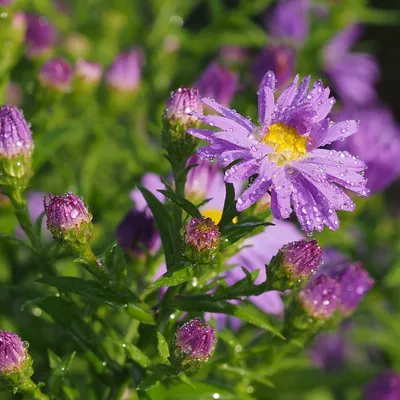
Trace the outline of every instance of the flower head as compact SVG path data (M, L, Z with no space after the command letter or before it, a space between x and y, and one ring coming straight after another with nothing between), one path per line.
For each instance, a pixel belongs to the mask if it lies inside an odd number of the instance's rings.
M91 222L92 216L87 209L82 199L78 196L70 192L62 195L53 195L49 194L48 199L44 197L44 207L47 220L47 227L52 233L54 237L63 238L65 234L71 231L79 232L88 226Z
M400 126L396 123L390 110L383 106L374 104L373 106L359 107L346 107L334 116L337 118L347 118L351 115L360 119L359 131L354 135L342 141L338 141L333 144L334 149L340 151L347 151L359 155L369 168L365 172L365 176L368 180L367 187L374 193L384 190L388 186L400 175Z
M86 84L96 84L100 81L103 72L103 68L101 64L87 61L83 59L78 59L75 66L75 76L82 82Z
M15 370L19 370L24 362L27 358L27 354L26 347L18 335L14 333L0 330L0 376L5 373Z
M366 400L396 400L400 398L400 374L392 371L387 371L377 377L365 387L363 399Z
M275 72L278 85L277 89L281 89L294 75L295 63L295 55L294 51L291 47L283 45L277 46L272 45L264 48L255 60L252 70L253 79L258 85L261 81L267 71L271 70Z
M238 79L237 73L231 71L226 67L220 64L214 62L209 65L195 84L198 89L201 96L210 97L214 99L219 103L227 107L231 102L234 95L237 89Z
M199 95L198 89L194 88L187 88L182 87L171 93L171 94L167 102L165 113L166 120L175 121L179 121L185 124L191 121L193 122L197 120L197 116L189 114L193 112L201 114L203 110Z
M237 200L237 210L242 211L249 207L269 191L271 195L271 209L275 218L284 219L289 217L293 208L304 231L323 230L324 224L335 231L340 224L335 210L354 211L355 205L341 187L355 192L360 195L366 195L370 192L365 188L366 181L361 173L366 165L356 157L344 152L319 148L339 139L349 136L357 131L357 122L352 120L335 123L326 118L335 102L334 98L329 98L329 88L324 88L321 81L316 81L309 91L310 77L304 78L298 87L298 75L294 80L283 92L275 103L274 97L275 85L275 75L270 70L262 80L258 94L258 110L260 126L255 125L248 119L208 98L201 100L223 116L195 114L203 122L219 130L191 129L187 132L210 143L210 145L199 149L198 153L201 157L212 159L217 158L221 166L226 167L237 162L225 172L225 181L231 183L248 179L256 174L256 178Z
M340 286L337 281L324 274L321 274L310 281L300 292L298 296L299 300L307 314L312 318L324 320L331 318L333 314L336 310L340 299Z
M33 144L31 131L21 111L16 106L2 106L0 109L0 158L11 158L20 155L30 155L34 146Z
M71 65L67 61L62 58L54 58L47 61L40 69L38 78L42 85L45 87L62 92L69 91L71 84L73 75L73 71Z
M27 27L25 39L27 46L26 55L31 58L38 57L50 51L53 47L57 39L57 33L53 25L49 21L46 17L40 15L29 14L27 17Z
M187 360L203 361L208 360L214 351L215 343L215 333L212 325L203 321L199 318L196 318L189 321L179 328L176 334L176 338L175 342L177 350L182 353Z
M143 63L143 52L138 48L133 48L117 56L106 73L105 79L108 87L115 89L122 92L134 92L139 86L141 79L141 71Z

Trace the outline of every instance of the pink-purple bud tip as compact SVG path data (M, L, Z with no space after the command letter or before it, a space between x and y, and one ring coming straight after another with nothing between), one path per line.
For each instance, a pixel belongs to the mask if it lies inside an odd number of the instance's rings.
M88 84L95 84L99 82L102 76L103 68L101 64L87 61L83 59L78 59L76 63L75 70L75 76L81 81Z
M214 351L216 339L214 329L212 325L203 321L199 318L196 318L189 321L179 328L176 334L176 346L178 350L185 354L188 359L203 361L207 361Z
M69 193L54 196L49 194L49 199L44 198L44 207L47 220L47 227L52 232L53 236L58 237L63 234L73 230L80 231L82 225L87 225L91 223L92 215L88 211L82 199L78 196L70 192Z
M33 149L32 135L29 127L23 116L22 112L16 106L2 106L0 109L0 157L11 158L21 154L28 155Z
M336 310L340 300L340 284L334 279L324 274L321 274L310 281L300 292L298 296L300 302L309 316L323 320L329 319Z
M190 114L194 112L195 113L202 114L203 110L199 95L198 89L194 88L185 88L181 87L173 92L171 94L167 102L165 113L166 118L169 120L176 120L186 124L189 121L197 121L198 118L194 115Z
M317 270L321 263L322 259L322 250L319 246L316 240L309 241L303 240L292 242L287 244L281 248L282 260L283 267L291 278L304 280L309 278Z
M65 60L61 58L54 58L47 61L40 69L38 78L42 85L48 88L62 92L65 92L69 90L71 85L73 74L72 68L70 64Z
M184 230L184 236L185 244L189 246L199 253L206 250L214 250L218 246L220 239L221 234L217 225L209 218L200 217L202 218L193 218L185 225Z
M0 330L0 375L6 373L20 369L27 356L26 345L20 338L17 334L10 332Z

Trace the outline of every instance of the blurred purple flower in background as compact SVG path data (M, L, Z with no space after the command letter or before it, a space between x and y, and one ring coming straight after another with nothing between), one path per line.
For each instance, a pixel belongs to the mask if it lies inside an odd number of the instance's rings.
M38 78L42 85L47 88L61 92L65 92L70 89L73 76L73 71L71 66L65 59L61 58L54 58L47 61L42 66L39 72Z
M232 71L227 67L213 61L206 69L194 85L199 91L200 97L211 97L221 104L228 106L231 102L234 95L237 90L238 84L238 77L237 73Z
M141 71L144 60L143 52L138 48L133 48L118 55L113 62L106 73L105 79L108 87L124 92L133 92L138 88L141 81Z
M0 6L6 6L12 4L14 0L0 0Z
M379 79L380 75L379 67L377 61L372 55L365 53L351 53L350 49L358 40L362 33L362 28L358 25L350 25L338 34L326 45L323 53L324 63L324 69L331 80L337 93L342 100L349 103L366 104L373 102L377 96L375 89L375 85Z
M242 47L231 45L233 46L223 46L219 51L219 55L221 59L224 63L229 65L234 64L242 63L243 62L247 59L248 55L248 50Z
M358 132L354 135L342 141L335 142L332 147L337 150L348 151L359 156L366 164L368 168L365 172L365 177L368 179L367 186L373 193L383 190L393 182L400 174L400 128L389 109L381 105L377 104L366 107L346 107L334 116L339 119L351 117L360 118L360 123Z
M85 83L94 84L98 83L101 79L103 71L103 68L101 64L87 61L83 59L77 59L75 66L75 76L80 80Z
M400 374L393 371L387 371L377 377L370 383L365 387L363 399L366 400L396 400L400 399Z
M27 14L27 27L25 40L27 47L26 53L29 58L39 57L48 52L53 48L57 40L57 32L55 28L49 21L45 16L38 15L32 14Z

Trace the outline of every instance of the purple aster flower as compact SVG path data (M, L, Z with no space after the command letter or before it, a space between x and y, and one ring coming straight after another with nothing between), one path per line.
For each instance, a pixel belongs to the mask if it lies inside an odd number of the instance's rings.
M377 377L365 387L363 399L366 400L398 400L400 397L400 374L392 371L387 371Z
M189 88L179 87L176 91L172 92L167 102L165 112L165 116L167 120L174 121L179 121L186 125L189 122L193 122L197 121L197 116L189 114L193 112L198 114L202 114L203 108L200 100L199 93L198 89L194 88Z
M191 249L191 253L214 252L218 246L220 241L220 232L217 225L213 222L211 218L206 218L203 217L199 218L191 218L185 226L184 229L184 241L187 249Z
M269 30L270 34L277 38L286 39L290 39L295 45L301 45L307 38L309 30L309 18L310 0L279 0L277 4L272 11L272 12L267 15L266 22L267 29Z
M27 354L26 347L18 335L14 333L0 330L0 375L16 370L20 370L22 367L22 365L27 358Z
M69 90L71 85L73 75L73 71L71 65L65 60L61 58L54 58L49 60L44 64L42 66L39 72L38 78L41 83L44 87L62 92L65 92Z
M203 321L199 318L196 318L189 321L179 328L176 334L175 342L177 350L183 354L186 359L205 361L209 359L214 351L216 339L214 329L212 325Z
M209 65L195 84L198 89L201 96L214 98L219 103L227 107L231 102L234 95L237 89L238 83L238 76L236 72L230 71L227 67L217 63L218 62L214 62Z
M53 25L49 21L46 17L40 15L28 14L27 17L27 28L26 33L25 40L27 47L26 53L29 58L39 57L48 52L53 48L57 39L57 33Z
M91 222L92 216L87 209L82 199L78 196L70 192L62 195L48 195L48 200L45 196L43 200L45 213L47 218L47 226L55 238L56 237L62 237L67 233L71 231L80 231L85 229Z
M377 61L372 55L364 53L350 53L350 49L357 41L361 35L362 31L360 25L350 25L332 39L324 49L324 68L340 98L349 103L366 104L373 102L376 98L375 85L379 79L380 75L379 67Z
M338 118L346 118L352 115L360 119L359 131L354 135L342 141L334 142L333 149L341 151L347 151L359 155L369 168L365 172L365 176L368 180L367 187L374 193L384 190L388 186L400 175L400 127L395 121L390 110L380 105L359 108L355 107L348 107L340 111L336 116Z
M321 274L310 281L298 294L298 298L304 309L309 316L318 319L324 320L330 318L336 310L339 304L340 298L340 284L334 279L325 274Z
M16 106L2 106L0 109L0 158L6 158L10 159L16 156L21 155L29 156L32 152L34 147L32 139L32 135L29 127L21 111Z
M273 46L273 45L264 48L255 60L252 70L253 79L258 86L265 74L270 70L274 71L276 75L277 83L279 83L278 89L283 88L294 75L295 65L295 53L292 48L284 45L278 46Z
M75 67L75 76L82 82L86 84L97 84L101 79L103 71L103 68L101 64L87 61L83 59L77 59Z
M138 48L134 48L120 54L113 62L106 73L106 82L108 87L124 92L133 92L138 88L141 81L141 71L144 60L143 52Z
M222 46L219 52L219 55L222 61L227 64L235 64L240 63L246 60L248 56L248 52L246 48L235 46Z
M366 179L360 174L364 169L366 164L346 152L318 148L335 141L351 135L357 131L358 126L356 121L350 120L334 123L326 118L335 102L334 98L329 98L329 88L324 88L321 81L316 81L308 92L310 77L304 78L298 88L298 75L294 80L283 92L275 103L274 97L275 85L275 74L270 71L263 77L258 94L258 110L260 126L255 125L248 119L208 98L202 98L203 103L213 108L223 116L195 114L203 122L219 130L191 129L187 132L210 143L210 145L199 149L198 153L202 158L217 159L222 167L227 167L235 161L240 161L229 168L225 174L225 182L236 182L248 179L255 174L257 177L237 200L237 211L244 211L269 191L271 195L271 209L275 218L284 219L289 217L293 208L304 231L322 230L325 224L335 231L340 224L335 210L353 211L356 206L340 186L366 197L369 192L365 187Z

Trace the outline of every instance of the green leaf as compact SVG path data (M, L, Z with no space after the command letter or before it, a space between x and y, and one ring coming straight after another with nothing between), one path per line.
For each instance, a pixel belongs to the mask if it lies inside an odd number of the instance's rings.
M235 192L233 184L225 183L225 190L226 192L224 204L223 211L219 225L221 232L223 232L226 225L231 223L234 218L239 214L236 209Z
M167 269L172 268L174 261L174 254L172 238L180 233L176 232L173 232L173 225L171 217L167 211L165 207L154 195L144 187L139 187L139 189L142 193L147 203L151 210L156 223L157 229L160 235L164 250L167 267Z
M194 389L195 389L195 387L191 379L183 372L182 372L178 374L178 379L185 383Z
M170 305L183 311L200 312L212 312L225 314L237 317L243 321L250 323L272 333L280 338L285 339L277 328L276 328L271 320L271 316L266 314L249 301L243 301L238 305L231 304L228 301L215 299L213 295L200 295L196 296L177 296L170 301Z
M150 366L151 365L151 361L149 357L142 352L139 348L132 344L126 344L125 347L126 351L130 358L132 360L136 362L144 368L146 368Z
M257 228L269 226L274 224L269 222L261 221L255 217L251 217L240 223L230 223L226 225L222 233L224 237L225 241L223 241L224 245L223 247L227 247L250 234Z
M163 363L169 364L170 363L169 361L170 353L168 344L161 332L157 331L158 346L157 344L159 354Z
M167 287L176 286L180 284L188 281L195 276L195 268L190 264L185 263L173 268L169 270L154 282L149 285L146 291L156 289L162 287Z
M55 400L60 398L59 393L71 363L76 353L74 352L68 357L63 360L55 354L50 350L48 350L49 361L52 372L47 385L50 398Z
M102 258L104 261L103 263L109 271L111 276L118 282L126 282L127 278L127 267L124 255L122 250L116 243L112 243L106 250L102 256Z
M184 198L179 196L172 192L167 190L158 190L158 191L171 200L185 211L190 215L193 217L200 217L202 216L200 212L196 206L192 203Z

